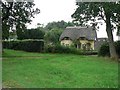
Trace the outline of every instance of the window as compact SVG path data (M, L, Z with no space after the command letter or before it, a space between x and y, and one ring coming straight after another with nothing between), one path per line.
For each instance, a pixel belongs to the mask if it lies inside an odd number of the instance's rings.
M66 44L66 46L69 46L69 44Z
M70 38L69 37L65 37L64 40L70 40Z
M80 37L81 40L86 40L86 38L84 37Z

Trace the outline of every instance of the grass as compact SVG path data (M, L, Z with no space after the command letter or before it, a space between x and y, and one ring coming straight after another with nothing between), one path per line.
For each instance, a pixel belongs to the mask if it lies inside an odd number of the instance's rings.
M34 53L30 53L21 51L7 50L5 48L3 55L3 63L2 61L3 69L3 87L20 88L117 88L118 86L118 63L113 61L111 61L107 58L105 58L94 56L84 56L69 54L48 54Z

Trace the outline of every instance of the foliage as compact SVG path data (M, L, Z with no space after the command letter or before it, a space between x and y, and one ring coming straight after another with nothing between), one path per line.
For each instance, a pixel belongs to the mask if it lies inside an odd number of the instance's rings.
M98 56L110 56L109 46L108 43L106 43L102 45L101 46L98 52Z
M63 31L62 29L58 28L54 28L51 30L46 32L44 37L46 42L46 44L51 44L49 43L55 44L59 43L59 38Z
M109 14L110 14L111 20L111 22L114 22L112 23L110 24L114 24L113 23L116 24L118 25L119 24L118 20L119 22L120 16L119 17L120 13L118 9L120 8L120 2L105 2L107 3L103 2L105 3L101 2L79 2L76 4L78 7L72 16L74 19L74 21L78 21L79 25L85 24L85 23L89 21L98 22L95 20L102 20L106 21L106 16L104 15ZM112 7L112 8L110 7L111 5ZM96 24L98 24L97 22Z
M73 47L68 47L57 44L58 45L49 45L45 46L45 52L48 53L66 53L80 55L95 55L98 53L95 51L83 51L79 49L79 50Z
M116 51L120 58L120 41L116 41L118 42L115 42Z
M103 44L100 48L98 55L101 56L110 56L110 52L108 43L104 43L106 44ZM116 51L120 58L120 41L116 41L118 42L114 42L115 44Z
M8 39L9 35L9 30L12 30L14 26L15 28L16 26L17 32L17 33L20 32L18 33L22 33L22 29L23 31L26 27L26 24L31 22L32 20L30 19L35 17L34 16L35 14L39 14L40 12L41 11L37 8L34 8L35 4L32 2L27 1L29 0L24 0L24 2L18 2L15 0L10 2L6 1L4 2L0 1L2 4L2 17L3 15L2 20L2 28L3 32L2 32L3 34L2 35L3 39Z
M44 37L45 32L44 31L39 29L39 28L35 29L25 29L24 32L20 33L17 34L18 38L18 39L22 40L23 39L43 39Z
M106 58L94 56L86 56L70 54L60 54L40 53L30 53L21 51L9 50L4 50L3 56L2 67L3 67L2 70L2 86L8 88L85 88L98 88L96 87L103 88L118 88L118 63L113 61L109 61L109 58Z
M57 28L64 29L68 26L74 26L74 23L70 22L66 22L62 20L62 21L55 22L51 22L46 25L45 28L48 30L52 30L50 29Z
M45 52L50 53L67 53L80 54L79 51L78 52L75 48L65 47L67 46L62 46L58 44L59 45L49 45L45 47Z
M18 41L3 41L3 48L12 49L17 50L21 50L31 52L42 52L44 48L44 42L40 40L25 40L21 41L17 40Z

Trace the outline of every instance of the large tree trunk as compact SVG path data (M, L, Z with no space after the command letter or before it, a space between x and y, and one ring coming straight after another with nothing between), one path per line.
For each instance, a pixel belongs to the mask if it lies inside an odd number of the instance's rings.
M111 25L110 18L110 14L108 13L106 13L106 30L108 37L108 38L109 43L108 41L109 45L110 54L111 58L116 59L118 59L118 55L117 55L114 43L112 30Z

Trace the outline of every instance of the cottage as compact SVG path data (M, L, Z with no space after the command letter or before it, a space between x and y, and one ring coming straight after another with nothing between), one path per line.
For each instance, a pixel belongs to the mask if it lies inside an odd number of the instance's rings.
M97 37L96 31L92 29L94 28L90 27L81 27L75 26L77 27L67 27L63 32L60 37L60 39L61 45L70 46L74 45L77 49L81 49L92 50L96 49L94 48L95 42L95 41Z

